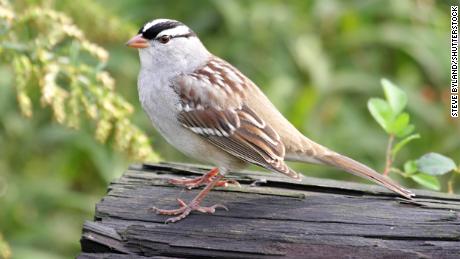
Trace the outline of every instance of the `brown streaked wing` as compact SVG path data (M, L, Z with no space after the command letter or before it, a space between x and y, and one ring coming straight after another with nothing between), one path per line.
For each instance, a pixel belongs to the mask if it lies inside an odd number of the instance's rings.
M247 120L248 114L245 112L251 109L244 105L241 109L236 111L221 111L214 109L184 111L179 114L178 119L183 125L223 150L247 162L255 164L270 170L276 171L287 175L294 178L299 178L298 174L291 170L284 162L285 149L278 136L269 125L265 125L261 129L259 124L253 124L254 120L261 122L260 118L256 118Z
M229 64L219 59L213 59L205 66L189 75L182 75L174 82L173 87L180 97L180 101L178 119L182 125L210 142L225 151L247 162L255 164L273 171L279 172L298 179L299 175L288 167L284 162L285 148L278 134L249 107L243 103L246 78Z

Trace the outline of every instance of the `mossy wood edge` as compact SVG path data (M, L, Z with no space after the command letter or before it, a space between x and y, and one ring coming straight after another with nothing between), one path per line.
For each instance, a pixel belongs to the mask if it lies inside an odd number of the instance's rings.
M185 190L168 184L167 180L176 177L189 177L201 174L208 168L198 165L164 163L133 165L117 180L110 184L108 193L96 206L95 220L84 223L81 241L81 253L77 258L204 258L208 257L243 258L345 258L460 258L460 196L419 190L415 191L417 198L415 203L400 198L379 186L306 177L300 183L275 174L264 172L235 172L227 176L239 181L242 187L217 188L206 198L204 204L224 203L231 211L218 210L214 215L194 213L178 223L164 224L166 217L154 214L149 208L156 206L162 208L177 208L176 198L192 199L199 190Z

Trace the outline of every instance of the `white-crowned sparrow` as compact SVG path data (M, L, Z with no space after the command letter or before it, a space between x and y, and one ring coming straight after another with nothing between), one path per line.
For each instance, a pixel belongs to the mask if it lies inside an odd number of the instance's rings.
M212 170L205 176L191 180L175 180L174 183L190 187L207 184L198 196L188 204L179 199L180 208L176 210L165 210L155 209L159 214L177 215L166 222L175 222L185 217L193 210L211 213L218 207L226 208L220 204L209 207L201 207L200 203L207 193L217 184L222 183L221 179L228 171L239 170L251 163L299 180L301 176L286 165L285 160L297 161L329 165L373 181L409 199L414 194L363 164L328 149L303 136L274 106L255 84L230 64L209 52L191 29L180 22L168 19L157 19L143 25L137 35L127 42L128 46L139 49L141 68L138 78L138 87L140 102L156 128L170 144L190 157L216 165L216 169Z

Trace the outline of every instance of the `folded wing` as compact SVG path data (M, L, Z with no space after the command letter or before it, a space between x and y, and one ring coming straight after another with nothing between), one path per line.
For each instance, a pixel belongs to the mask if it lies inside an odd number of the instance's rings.
M225 151L247 162L258 165L267 169L285 174L296 179L300 178L299 174L292 170L284 163L285 149L279 135L244 102L244 88L250 86L245 77L225 61L216 58L209 61L205 66L190 74L178 76L171 86L179 94L180 98L178 119L182 125L210 142Z

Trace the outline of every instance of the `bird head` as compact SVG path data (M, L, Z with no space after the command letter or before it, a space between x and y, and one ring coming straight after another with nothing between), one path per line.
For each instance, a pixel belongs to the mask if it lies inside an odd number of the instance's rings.
M174 67L175 71L180 71L182 66L185 70L188 67L194 67L189 63L199 62L208 57L209 53L193 31L189 27L178 21L169 19L155 19L143 25L138 32L138 34L129 40L126 45L133 48L137 48L139 52L142 68L147 68L156 69L164 67Z

